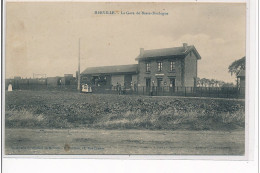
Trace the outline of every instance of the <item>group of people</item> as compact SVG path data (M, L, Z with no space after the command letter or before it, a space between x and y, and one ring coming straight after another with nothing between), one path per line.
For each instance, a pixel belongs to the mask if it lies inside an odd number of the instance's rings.
M116 88L116 92L117 91L119 95L124 94L125 94L126 90L126 85L125 83L122 87L121 84L117 82ZM135 91L136 93L137 89L137 86L136 81L134 84L132 81L130 85L132 86L130 88L131 92Z
M119 95L123 94L122 93L122 88L121 84L117 82L116 89Z

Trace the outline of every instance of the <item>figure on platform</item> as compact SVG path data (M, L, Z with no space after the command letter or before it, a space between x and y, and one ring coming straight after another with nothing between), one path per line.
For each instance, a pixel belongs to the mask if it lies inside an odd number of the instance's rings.
M8 91L12 91L12 84L9 84L8 87Z

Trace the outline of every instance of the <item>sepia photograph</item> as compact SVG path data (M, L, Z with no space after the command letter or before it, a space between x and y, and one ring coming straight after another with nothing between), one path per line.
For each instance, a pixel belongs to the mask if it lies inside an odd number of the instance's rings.
M246 156L246 112L245 108L246 96L246 20L246 3L202 3L160 2L6 2L4 77L2 86L3 98L3 151L5 156L24 155L156 155L179 156Z

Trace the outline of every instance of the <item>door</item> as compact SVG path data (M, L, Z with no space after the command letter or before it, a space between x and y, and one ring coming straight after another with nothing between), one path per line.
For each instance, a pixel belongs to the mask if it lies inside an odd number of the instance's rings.
M162 87L163 85L163 80L160 78L158 78L157 81L157 85L158 87Z
M150 78L146 78L146 87L150 87L151 85L151 79Z
M162 95L162 92L163 82L162 78L158 78L157 81L157 95Z
M170 88L171 86L171 91L174 92L175 92L175 78L171 78L170 81L170 86L171 84Z
M112 76L109 75L105 76L106 83L106 87L111 88L111 84L112 86L111 81L111 77Z
M132 76L133 75L125 75L124 78L124 85L126 89L127 89L131 88Z
M146 78L146 93L148 94L150 92L151 82L151 78Z

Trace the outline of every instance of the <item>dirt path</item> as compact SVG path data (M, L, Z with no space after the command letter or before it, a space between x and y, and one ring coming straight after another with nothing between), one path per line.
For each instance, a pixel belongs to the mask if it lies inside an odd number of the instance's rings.
M5 154L87 154L162 154L185 155L244 155L244 131L233 131L229 132L225 131L162 131L140 130L110 130L88 129L59 130L45 129L6 129L5 136Z

